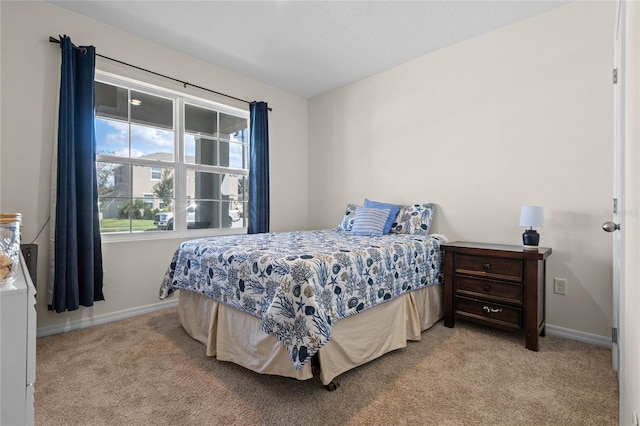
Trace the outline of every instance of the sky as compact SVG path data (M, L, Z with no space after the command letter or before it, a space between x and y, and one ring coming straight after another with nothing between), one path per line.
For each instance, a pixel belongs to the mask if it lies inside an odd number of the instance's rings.
M174 132L157 128L131 123L131 158L138 158L145 155L160 152L174 154ZM96 118L95 125L97 152L99 154L129 157L129 123L101 118ZM229 156L230 167L242 168L242 150L239 145L231 144ZM195 135L185 134L184 140L185 146L185 156L195 157Z

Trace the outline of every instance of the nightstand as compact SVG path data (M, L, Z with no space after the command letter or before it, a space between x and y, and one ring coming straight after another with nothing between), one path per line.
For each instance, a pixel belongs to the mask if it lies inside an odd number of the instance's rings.
M501 329L522 332L526 334L526 348L535 351L539 348L538 336L544 336L545 328L545 268L546 259L552 252L551 248L525 249L521 246L465 242L452 242L440 246L445 251L444 262L445 285L444 290L445 326L453 328L455 320L466 320Z

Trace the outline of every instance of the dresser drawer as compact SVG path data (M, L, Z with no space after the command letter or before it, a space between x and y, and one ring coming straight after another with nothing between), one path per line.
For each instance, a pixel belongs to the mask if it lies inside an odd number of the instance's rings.
M461 275L455 275L455 291L456 295L462 295L487 299L499 302L504 302L522 305L523 301L523 285L519 283L502 281L497 281Z
M455 269L456 273L484 276L518 282L523 282L523 262L519 260L504 259L484 256L479 256L457 255L455 258Z
M455 297L455 312L457 316L486 323L503 328L518 329L522 329L522 310L518 308L512 307L490 302L463 297Z

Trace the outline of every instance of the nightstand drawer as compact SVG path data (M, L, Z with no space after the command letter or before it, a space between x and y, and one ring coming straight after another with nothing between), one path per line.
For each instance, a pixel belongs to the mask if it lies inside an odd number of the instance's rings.
M513 303L522 305L523 301L523 284L500 281L496 281L460 275L455 275L455 291L456 295L462 295L487 299L499 302Z
M491 257L479 256L457 255L455 258L455 271L459 274L464 274L482 276L519 282L523 282L523 262L519 260L504 259Z
M455 297L455 312L457 316L472 318L476 320L480 320L504 328L522 328L522 309L511 307L495 303L463 297Z

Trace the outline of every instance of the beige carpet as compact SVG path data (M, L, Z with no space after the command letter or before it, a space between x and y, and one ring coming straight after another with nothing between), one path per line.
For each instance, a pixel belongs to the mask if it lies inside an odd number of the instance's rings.
M37 425L318 425L576 425L618 425L617 375L611 368L611 353L609 349L549 336L542 338L539 353L525 350L523 336L458 322L454 329L444 327L442 321L422 334L422 340L342 375L336 380L340 386L336 392L327 392L318 379L304 381L257 374L232 364L206 357L204 346L188 337L181 327L175 310L171 309L97 327L39 339L37 343L36 421Z

